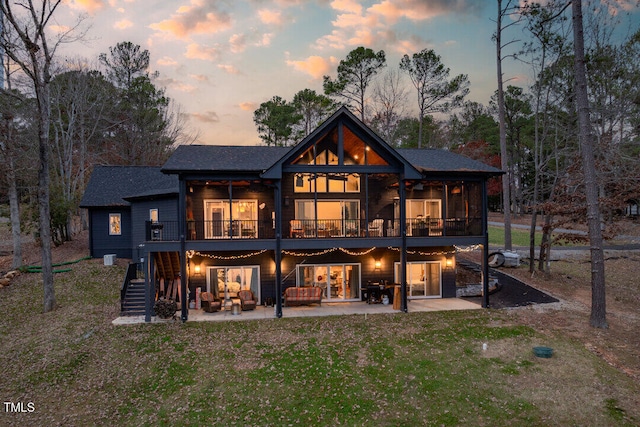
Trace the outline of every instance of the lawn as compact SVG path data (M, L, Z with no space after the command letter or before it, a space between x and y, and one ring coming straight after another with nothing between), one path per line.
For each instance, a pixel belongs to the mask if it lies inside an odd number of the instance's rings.
M512 228L511 232L512 244L514 246L518 246L529 247L530 239L529 230L527 229ZM493 247L504 247L504 227L494 226L488 226L489 244ZM541 231L537 231L535 237L536 246L539 247L541 241L542 235Z
M540 330L520 323L506 311L491 310L313 318L287 318L257 321L185 323L175 322L119 326L110 323L117 316L119 287L124 270L121 266L103 266L100 259L76 263L69 272L56 275L57 311L42 315L42 291L38 274L23 274L8 288L0 289L0 331L3 347L0 357L4 372L0 379L0 390L4 401L33 403L34 412L0 414L0 425L93 425L142 426L171 425L190 426L206 425L237 426L328 425L368 426L461 425L638 425L640 418L634 396L640 395L640 386L597 356L578 341L548 330ZM556 354L550 359L535 358L531 348L536 345L552 346Z

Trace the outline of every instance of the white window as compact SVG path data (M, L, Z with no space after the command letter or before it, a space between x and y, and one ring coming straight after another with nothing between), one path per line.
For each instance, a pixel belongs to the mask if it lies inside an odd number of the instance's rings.
M155 223L159 221L159 216L157 207L149 210L149 220L153 223Z
M418 261L416 262L407 262L407 285L408 297L413 298L441 297L441 263L436 261ZM400 284L400 263L395 263L395 282Z
M109 235L121 235L121 214L117 213L113 213L109 214Z

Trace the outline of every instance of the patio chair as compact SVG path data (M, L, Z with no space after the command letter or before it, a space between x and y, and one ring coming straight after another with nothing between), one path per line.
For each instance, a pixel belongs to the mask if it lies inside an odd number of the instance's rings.
M372 221L369 226L369 235L372 236L382 237L383 235L383 231L384 219L378 218Z
M241 308L243 311L255 309L257 305L257 301L252 291L250 290L242 290L238 292L238 297L240 301Z
M291 220L290 223L290 238L297 237L302 237L304 234L304 228L301 220Z
M204 292L199 296L201 297L202 307L205 312L209 313L216 312L220 310L222 306L222 301L214 296L211 292Z

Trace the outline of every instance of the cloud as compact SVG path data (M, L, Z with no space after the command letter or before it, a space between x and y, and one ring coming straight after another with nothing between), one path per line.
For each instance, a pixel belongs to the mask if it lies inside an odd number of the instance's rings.
M201 74L192 74L188 76L196 81L203 82L209 82L209 77L205 75Z
M320 56L310 56L303 60L299 61L291 60L286 61L287 65L291 66L296 70L309 74L315 79L320 79L334 69L338 61L334 56L327 59Z
M262 34L261 38L255 43L255 46L269 46L274 35L273 33L264 33L266 34Z
M164 56L157 61L157 64L163 66L173 66L178 65L178 62L173 59L173 58L166 56Z
M336 18L332 21L333 27L332 32L318 39L315 44L316 49L343 49L349 46L382 46L386 49L390 46L394 46L396 50L403 52L407 50L409 45L414 44L415 40L403 40L397 36L393 26L399 21L403 19L414 21L425 21L443 15L455 13L475 16L479 15L479 11L486 3L473 0L382 0L365 9L353 0L335 0L330 3L331 8L336 11Z
M93 15L97 11L101 9L105 6L105 2L102 0L73 0L69 2L69 8L83 10Z
M122 19L124 20L117 21L113 26L114 28L122 30L123 29L129 28L133 26L133 24L130 20L126 19Z
M56 33L60 34L65 33L71 30L71 27L64 25L50 25L52 26L48 27Z
M241 73L235 66L231 65L222 64L218 64L217 67L222 70L229 74L236 75L242 74Z
M254 102L244 102L239 104L240 109L241 109L244 111L254 111L258 108L257 107L258 104Z
M218 123L220 120L218 114L214 111L205 111L207 112L199 113L192 113L191 115L195 120L206 123Z
M214 2L199 0L191 0L191 4L186 6L181 6L171 18L160 22L151 24L149 28L162 32L166 32L180 38L186 38L192 34L211 34L226 30L231 27L231 17L227 12L219 10Z
M240 53L245 51L248 46L262 47L269 46L273 37L273 33L267 33L261 34L255 31L248 35L244 34L236 34L232 35L229 39L229 48L232 53Z
M208 47L200 45L195 43L190 43L192 44L187 45L185 57L191 59L197 59L209 61L213 61L217 59L219 55L219 49L212 47Z
M230 47L231 52L235 53L239 53L244 51L246 48L247 41L246 40L246 36L243 34L235 34L230 37L229 41Z
M275 10L262 9L258 11L258 16L260 20L263 24L280 26L284 23L284 19L281 11Z
M351 13L356 14L360 14L362 10L362 6L357 2L353 0L333 0L330 5L333 9L337 10Z
M406 18L415 21L421 21L452 13L475 15L484 7L482 2L478 2L474 0L431 0L427 1L421 0L383 0L383 1L370 7L366 12L376 14L382 17L389 23L393 23L402 18Z

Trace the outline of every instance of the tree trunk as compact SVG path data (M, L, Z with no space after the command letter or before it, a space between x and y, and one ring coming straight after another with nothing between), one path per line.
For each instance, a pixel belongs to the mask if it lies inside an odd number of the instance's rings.
M52 268L50 212L50 185L49 162L50 155L49 150L49 122L50 116L49 93L49 86L40 82L35 82L38 95L39 125L38 140L39 138L39 158L40 162L38 174L39 187L38 190L39 224L42 247L42 267L44 298L44 312L48 312L55 309L55 300L53 274Z
M598 328L607 328L606 313L605 282L604 257L602 247L603 243L598 195L597 171L595 163L593 137L591 129L584 51L584 41L581 0L572 0L572 15L574 38L574 57L577 107L579 128L579 137L584 174L587 209L587 219L591 252L591 272L592 302L590 320L591 326Z
M23 259L22 258L21 231L21 227L19 205L19 200L16 183L15 166L13 155L9 148L7 155L7 172L9 204L10 204L10 218L12 231L13 247L13 252L12 269L16 269L22 266Z
M504 242L506 250L512 250L511 227L511 210L510 183L508 159L506 140L505 112L502 67L501 46L502 17L504 12L502 8L502 1L498 0L498 13L496 37L496 47L498 94L499 127L500 137L501 169L506 173L502 177L502 190L504 233Z

